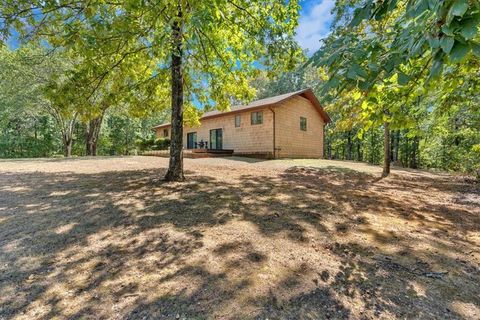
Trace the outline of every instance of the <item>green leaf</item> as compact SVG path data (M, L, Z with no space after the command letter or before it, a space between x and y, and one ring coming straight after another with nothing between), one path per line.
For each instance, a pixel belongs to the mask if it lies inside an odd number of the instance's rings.
M432 50L433 49L437 49L439 47L439 43L440 43L438 38L431 36L429 36L428 39L429 44Z
M397 80L399 85L405 85L410 81L410 77L404 73L402 72L398 72L398 80Z
M355 80L357 78L357 74L355 72L352 68L350 68L347 73L347 75L346 75L348 79Z
M433 11L437 9L437 7L439 4L438 0L428 0L428 3L429 9Z
M390 2L388 8L389 11L392 11L396 8L398 0L390 0Z
M332 76L327 82L324 86L323 90L326 92L329 90L338 86L340 82L337 76Z
M478 21L475 19L467 19L463 24L460 34L467 40L473 39L477 35L478 29Z
M450 27L452 26L447 25L443 25L441 30L442 30L443 33L449 36L454 36L454 32L453 28Z
M379 69L379 67L377 63L372 61L371 60L368 64L369 69L374 72L377 72Z
M410 18L414 18L420 15L426 10L428 9L429 5L427 0L421 0L417 1L408 1L407 4L406 12L408 17Z
M324 63L321 63L327 66L330 66L340 57L340 53L338 52L336 52L330 56Z
M417 6L415 8L415 15L417 16L421 15L424 11L428 10L429 6L428 1L426 0L421 0L417 2Z
M419 54L423 51L421 50L425 42L425 38L422 37L419 41L416 42L414 46L413 46L411 50L411 54L414 56Z
M466 44L456 41L455 40L455 44L452 49L450 53L450 58L453 63L457 63L461 61L467 54L469 51L470 47Z
M366 79L364 78L368 77L368 73L359 65L355 63L355 64L352 65L352 67L356 74L360 77Z
M368 75L368 74L361 66L356 63L353 63L347 72L347 78L351 79L352 80L357 80L357 78L360 78L365 79Z
M453 37L445 36L440 40L440 44L442 49L446 54L450 54L451 51L454 45L455 41Z
M457 16L462 17L468 9L469 5L467 0L456 0L452 6L449 13L453 16Z
M389 8L389 4L388 1L384 1L377 10L374 16L375 20L379 21L383 19L384 15L388 12Z
M362 96L361 92L357 92L359 91L355 92L354 93L352 96L352 98L355 100L353 101L358 101Z
M351 27L355 27L359 25L362 21L369 18L371 13L370 14L371 9L370 5L363 6L365 7L355 9L353 18L349 25Z
M367 90L371 89L372 85L372 83L368 81L360 81L358 85L359 89L363 91L367 91Z
M480 44L476 43L474 43L471 45L472 47L473 54L479 58L480 58Z
M439 76L442 71L443 67L443 60L441 57L437 57L434 61L431 68L429 78L434 78L438 76Z

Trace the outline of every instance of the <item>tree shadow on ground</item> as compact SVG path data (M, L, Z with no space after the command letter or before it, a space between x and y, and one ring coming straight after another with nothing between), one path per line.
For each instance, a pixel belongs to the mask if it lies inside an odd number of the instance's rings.
M227 159L232 161L236 161L248 163L258 163L270 161L270 159L265 159L249 157L241 156L232 156L227 158Z
M348 169L335 167L322 168L294 167L276 174L230 172L229 177L220 177L215 171L187 172L188 180L183 183L164 183L152 178L163 174L160 170L119 171L90 174L3 173L0 177L0 286L0 318L121 318L134 319L209 318L308 319L331 318L462 318L475 315L479 310L478 239L471 235L480 232L479 210L468 203L438 202L423 191L427 188L455 197L466 187L455 181L418 176L399 176L379 181L377 177ZM424 190L412 195L408 190ZM478 197L477 189L468 190Z

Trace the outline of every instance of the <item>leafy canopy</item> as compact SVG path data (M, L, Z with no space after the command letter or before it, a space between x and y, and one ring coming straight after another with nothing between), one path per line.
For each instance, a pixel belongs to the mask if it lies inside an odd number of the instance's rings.
M478 34L478 28L480 21L480 5L479 1L459 0L447 0L443 1L429 0L386 0L382 1L366 0L339 1L336 11L337 30L326 42L324 48L315 55L312 60L316 65L328 66L331 75L329 88L340 86L347 87L353 85L367 92L376 84L397 74L398 84L405 85L420 74L408 74L405 69L410 67L411 62L422 60L425 68L430 70L430 79L440 75L445 65L463 62L472 53L480 58L480 40Z
M166 104L170 96L171 75L169 69L173 49L172 26L176 23L182 27L184 83L187 97L186 114L195 115L193 102L222 109L228 108L231 100L249 100L255 95L248 80L256 74L259 68L272 73L291 67L301 58L302 54L293 38L297 23L299 6L297 1L269 0L260 2L244 0L217 0L177 1L169 0L160 2L128 0L119 2L96 0L89 1L53 0L2 1L0 8L0 18L3 22L1 32L4 42L14 27L25 40L40 39L50 47L66 49L80 55L79 79L85 79L83 88L91 87L94 91L105 82L115 83L114 77L126 77L130 79L128 85L108 85L108 90L113 96L133 90L138 91L139 86L147 86L146 96L153 95L158 103ZM132 94L133 104L140 108L144 108L139 97Z

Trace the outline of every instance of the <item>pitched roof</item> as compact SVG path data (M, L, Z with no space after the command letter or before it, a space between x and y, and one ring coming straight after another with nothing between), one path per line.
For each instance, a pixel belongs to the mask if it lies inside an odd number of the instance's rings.
M272 97L262 99L254 101L246 105L236 106L231 107L229 111L221 111L215 110L204 113L201 119L205 119L210 118L227 115L244 111L249 110L273 106L285 101L296 96L302 96L307 99L311 101L311 102L317 110L324 121L326 123L330 122L330 118L323 108L311 89L305 89L280 95ZM158 128L170 126L170 123L166 123L153 127Z

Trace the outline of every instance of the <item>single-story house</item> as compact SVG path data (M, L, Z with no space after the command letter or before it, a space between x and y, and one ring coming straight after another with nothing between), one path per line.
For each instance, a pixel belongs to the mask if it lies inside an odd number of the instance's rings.
M232 150L234 155L253 156L272 158L323 158L324 126L331 120L310 88L298 91L254 101L247 105L233 107L226 112L212 111L204 113L200 120L202 124L198 127L192 127L184 126L183 139L185 149L194 149L198 148ZM169 138L171 133L171 125L167 123L153 127L158 138Z

